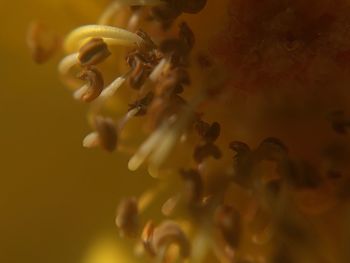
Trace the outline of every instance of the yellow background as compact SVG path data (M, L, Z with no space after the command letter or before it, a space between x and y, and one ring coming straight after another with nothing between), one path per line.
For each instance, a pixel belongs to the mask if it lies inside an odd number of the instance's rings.
M1 0L0 13L1 32L0 37L0 179L0 262L7 263L33 262L38 263L81 262L89 248L95 241L106 233L117 239L118 234L114 224L115 211L117 203L121 196L140 192L145 187L138 182L146 180L141 174L131 174L126 170L127 158L116 154L108 154L98 150L87 150L82 148L81 141L83 137L89 130L85 116L86 106L73 100L70 93L58 79L56 67L59 55L45 65L35 65L31 60L25 44L25 34L29 22L34 19L39 19L62 34L81 24L93 23L107 1L30 0L12 1ZM93 3L101 2L99 6Z

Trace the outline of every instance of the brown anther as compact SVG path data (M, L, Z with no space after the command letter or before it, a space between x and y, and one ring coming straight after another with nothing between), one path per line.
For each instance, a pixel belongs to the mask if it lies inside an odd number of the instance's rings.
M81 66L86 67L96 65L104 61L111 54L106 43L104 42L102 38L92 38L79 49L78 55L78 59Z
M217 146L212 143L205 143L204 145L200 145L195 148L193 156L194 160L198 163L202 163L206 158L211 157L215 158L216 159L220 159L222 155L221 151L220 150Z
M198 171L197 171L193 169L188 169L190 170L181 170L180 173L185 183L185 192L186 198L190 204L195 204L200 202L203 196L204 186L203 187L203 182L201 176Z
M122 236L133 237L137 234L138 230L139 223L138 222L138 206L136 198L132 197L130 198L126 198L122 200L119 204L117 211L116 224L119 229Z
M201 120L197 120L195 124L195 128L197 132L202 138L205 141L209 143L216 141L217 138L219 137L221 128L219 123L217 122L212 123L211 125Z
M210 124L201 120L202 119L198 119L194 124L194 127L200 137L204 138L206 133L210 128Z
M221 205L217 210L215 214L215 222L217 227L219 228L222 235L225 240L231 248L235 248L239 245L241 234L241 221L239 213L232 207L227 205Z
M235 171L235 173L234 180L241 185L245 186L246 187L251 185L251 174L253 167L253 163L252 152L249 146L246 144L242 142L238 141L234 141L229 144L229 148L235 152L233 159L234 160L233 167Z
M114 123L110 118L106 118L99 116L95 118L95 128L99 136L99 142L102 147L107 151L111 152L114 151L117 145L117 138L118 140L117 131Z
M78 76L78 78L87 82L88 82L88 87L85 92L81 95L80 99L85 102L90 102L97 98L101 93L104 87L104 82L102 74L95 68L90 68L83 70Z
M142 231L141 238L141 240L145 250L152 256L155 256L155 252L153 247L152 246L153 232L154 234L155 225L153 221L151 220L149 220L145 225Z
M185 13L195 14L200 12L206 6L207 0L186 0L183 9L181 10Z
M51 58L60 45L59 37L48 29L45 25L40 22L35 21L31 23L28 29L27 34L27 44L32 57L35 62L39 64L46 62L47 60Z
M193 47L195 43L195 38L194 34L187 24L188 23L182 22L179 26L180 31L179 32L179 39L184 43L188 50L191 50Z
M146 59L140 54L136 53L137 54L132 54L127 57L127 62L133 70L132 71L128 79L129 84L132 88L136 89L140 89L147 79L151 72L152 68L152 66L144 60Z
M147 113L147 109L148 107L151 103L154 97L154 93L152 92L148 92L144 97L139 100L138 100L131 104L129 104L129 111L135 108L139 108L139 110L135 116L142 116L146 114Z
M229 148L235 152L237 157L237 155L239 155L243 154L248 153L251 151L249 146L245 143L238 141L234 141L229 144Z
M154 229L153 234L152 246L157 254L171 245L174 244L178 245L180 250L180 255L184 258L189 257L190 253L190 244L185 234L182 230L179 225L172 221L165 221Z
M277 161L282 159L280 158L284 158L288 155L288 150L286 146L284 145L282 141L277 138L272 137L268 137L261 142L257 150L256 149L257 158L260 160L268 160Z

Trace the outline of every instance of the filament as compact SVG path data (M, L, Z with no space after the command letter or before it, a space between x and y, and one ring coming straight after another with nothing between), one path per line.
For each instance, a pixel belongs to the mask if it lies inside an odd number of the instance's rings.
M98 37L102 38L108 44L112 44L124 46L129 47L139 45L143 42L143 39L136 34L126 30L116 27L109 26L105 25L86 25L78 28L72 31L66 38L64 44L64 49L68 52L73 52L78 49L81 44L83 40L88 39L94 37Z
M114 1L107 7L105 11L101 16L99 20L98 24L103 25L104 25L108 24L112 17L124 6L154 6L163 4L164 2L160 0L118 0Z

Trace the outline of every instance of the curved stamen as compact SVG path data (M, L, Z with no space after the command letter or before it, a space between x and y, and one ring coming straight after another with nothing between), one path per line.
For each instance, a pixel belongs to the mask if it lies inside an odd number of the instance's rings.
M104 25L108 24L112 17L124 6L155 6L159 5L164 4L164 1L160 0L116 0L109 5L101 16L99 20L98 24L103 25Z
M129 47L136 45L140 45L144 40L138 35L123 29L116 27L109 26L103 25L86 25L78 28L72 31L66 38L64 42L64 49L68 52L73 52L79 48L79 47L85 39L96 37L102 38L107 44L112 44L124 46Z
M112 97L115 93L125 82L127 78L130 73L129 71L128 73L127 73L123 75L118 77L107 86L102 92L100 96L102 100Z
M58 66L58 71L64 76L68 74L71 68L77 64L78 62L78 57L79 53L77 52L75 53L71 53L73 54L68 55L61 60Z

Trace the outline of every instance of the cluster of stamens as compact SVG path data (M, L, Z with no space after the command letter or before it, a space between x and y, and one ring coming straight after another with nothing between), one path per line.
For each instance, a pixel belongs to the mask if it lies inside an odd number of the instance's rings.
M216 86L204 85L189 98L185 91L193 82L190 72L192 53L195 44L195 36L187 22L178 23L178 35L151 36L139 27L155 28L164 32L173 27L182 13L196 14L206 6L206 0L115 0L100 17L99 24L79 27L67 35L62 46L68 54L61 60L58 69L63 81L74 90L73 98L91 105L91 116L93 131L83 139L83 147L101 147L108 152L123 151L124 138L121 133L128 132L128 123L134 119L139 119L142 127L141 137L148 136L137 149L133 149L128 165L131 172L138 169L147 162L151 176L169 179L169 183L157 190L152 190L139 197L126 198L120 202L117 213L116 223L123 237L136 239L137 254L145 256L156 262L182 262L188 258L193 262L201 262L211 255L221 262L251 263L308 262L299 259L311 257L318 247L298 210L311 214L320 214L331 209L345 196L343 187L338 186L342 175L332 164L320 171L307 161L295 159L281 140L271 137L264 139L255 149L240 141L233 141L224 148L220 145L221 125L217 122L206 122L197 107L210 96L219 94L221 90L215 90ZM170 176L162 175L164 164L178 144L191 153L191 158L184 167L174 166ZM116 74L108 85L101 65L112 59L115 49L124 54L123 71ZM38 26L31 29L30 46L38 63L46 60L57 46L45 50L38 45ZM117 92L124 86L128 87L127 95L122 98L127 109L118 117L107 113L109 101L122 96ZM350 122L341 110L331 114L331 126L337 133L345 134L350 126ZM162 219L145 218L144 212L152 203L161 204ZM211 174L206 170L210 162L222 163L224 168L214 174L215 186L211 185ZM198 58L199 68L205 70L213 66L211 59L203 56ZM118 21L118 14L125 11L131 14L127 21ZM171 188L174 181L176 185L166 200L162 194ZM228 152L233 159L228 165L223 159ZM325 202L312 207L319 197ZM195 138L194 143L187 141L188 137Z

